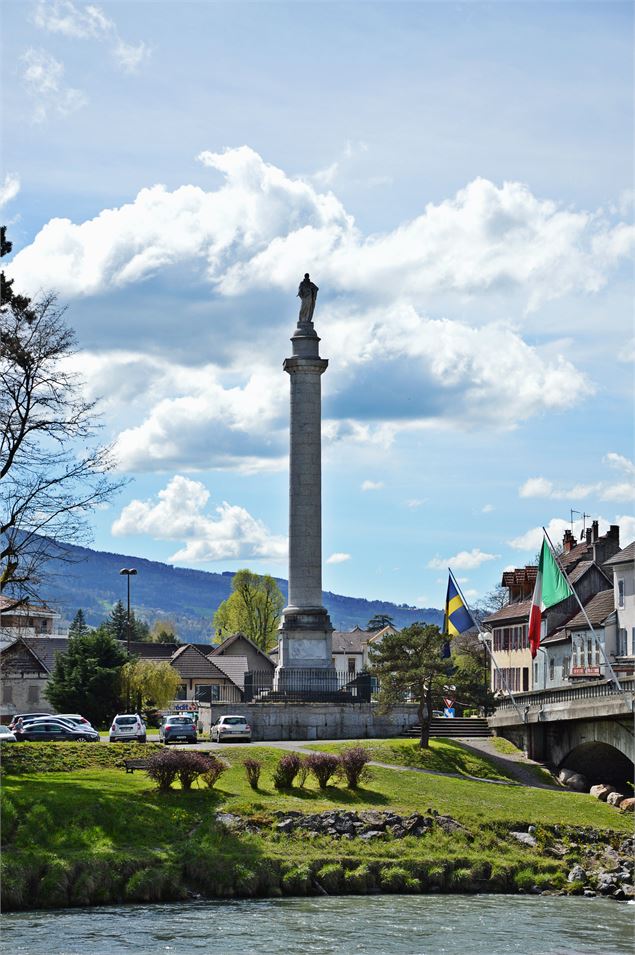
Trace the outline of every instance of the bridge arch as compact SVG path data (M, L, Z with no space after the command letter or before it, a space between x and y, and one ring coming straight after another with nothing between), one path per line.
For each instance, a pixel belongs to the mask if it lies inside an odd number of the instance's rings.
M616 747L601 741L591 741L582 743L571 750L561 762L559 768L566 768L583 775L593 784L602 782L612 785L619 789L624 789L628 784L633 782L635 768L633 762Z
M550 727L549 749L551 760L558 768L567 768L585 775L592 784L606 782L618 787L633 782L635 767L635 740L631 721L613 720L573 721Z

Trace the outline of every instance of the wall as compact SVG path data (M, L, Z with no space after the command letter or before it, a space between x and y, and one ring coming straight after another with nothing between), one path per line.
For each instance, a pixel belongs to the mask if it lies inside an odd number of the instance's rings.
M2 693L0 707L0 718L2 722L9 722L11 717L17 713L55 713L54 707L44 698L44 693L48 680L45 674L33 674L21 676L17 674L4 673L2 677ZM29 697L37 695L38 699L34 700ZM7 699L11 696L11 702Z
M408 704L392 707L389 712L380 714L376 704L292 703L287 704L258 703L254 704L211 704L211 723L226 714L245 715L252 728L252 739L257 740L303 740L379 738L395 736L417 722L417 704Z

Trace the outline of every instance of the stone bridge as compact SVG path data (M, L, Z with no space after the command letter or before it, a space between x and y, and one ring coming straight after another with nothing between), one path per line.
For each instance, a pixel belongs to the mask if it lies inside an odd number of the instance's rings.
M579 684L575 686L550 689L543 691L514 694L518 711L510 699L503 700L488 721L491 729L498 735L505 736L523 748L528 756L560 768L568 768L581 773L594 782L608 782L618 786L633 780L635 757L635 739L633 721L635 678L623 678L621 682L622 692L618 691L613 683L607 681Z

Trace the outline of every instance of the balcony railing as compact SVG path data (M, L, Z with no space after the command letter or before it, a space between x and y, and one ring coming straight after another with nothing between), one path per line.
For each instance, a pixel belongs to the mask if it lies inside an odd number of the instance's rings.
M365 673L352 673L325 669L299 668L295 670L285 671L276 685L272 671L250 671L245 674L244 701L255 703L291 702L313 702L366 703L371 701L372 694L375 690L371 676Z

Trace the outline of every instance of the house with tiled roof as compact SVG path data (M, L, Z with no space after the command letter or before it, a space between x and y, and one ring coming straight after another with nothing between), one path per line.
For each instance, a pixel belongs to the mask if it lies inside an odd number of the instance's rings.
M491 685L494 692L522 692L568 683L571 678L571 634L564 626L578 614L579 606L576 596L572 596L550 608L543 615L541 642L542 649L533 661L529 650L528 625L537 568L531 565L504 572L500 584L508 590L508 603L482 621L492 635L490 644L496 665L491 667ZM565 531L559 559L579 600L585 606L600 593L612 592L612 576L607 563L619 550L619 526L613 524L605 535L600 535L598 522L594 521L578 542L570 530Z
M617 643L615 669L618 673L632 674L635 670L635 542L632 542L608 560L605 565L613 575L614 602L616 613Z

